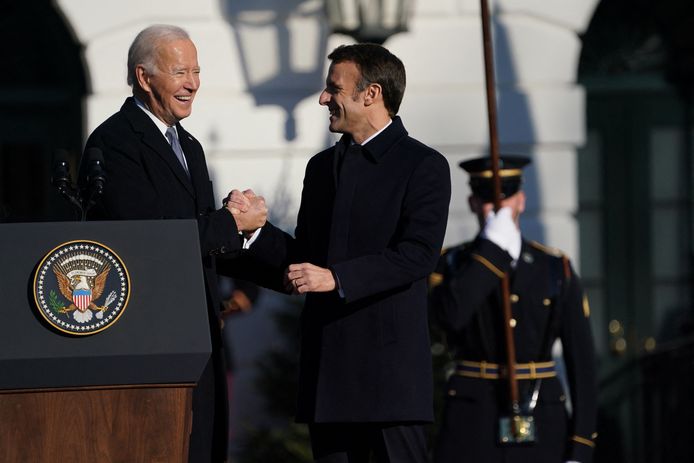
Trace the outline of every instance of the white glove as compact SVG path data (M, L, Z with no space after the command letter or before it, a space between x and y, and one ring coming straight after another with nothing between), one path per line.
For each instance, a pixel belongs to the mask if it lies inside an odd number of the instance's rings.
M481 237L489 240L510 254L513 260L517 261L520 255L521 249L521 234L512 217L512 211L510 207L502 207L496 214L492 211L487 215L485 225L481 232Z

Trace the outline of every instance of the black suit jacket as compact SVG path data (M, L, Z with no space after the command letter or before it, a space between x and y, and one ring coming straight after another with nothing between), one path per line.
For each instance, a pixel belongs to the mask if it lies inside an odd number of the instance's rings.
M217 295L215 266L217 255L239 252L241 245L233 216L225 209L215 210L212 183L209 177L203 150L199 142L178 123L177 130L190 172L190 179L175 155L168 142L150 118L136 104L133 98L128 98L119 111L94 130L87 140L85 151L98 147L103 153L107 179L103 194L88 216L92 219L127 220L142 219L197 219L208 294L212 301L211 314L219 314L219 299ZM85 185L88 167L83 161L80 167L80 184Z
M362 153L346 159L338 182L335 166L338 153L347 149L350 137L344 137L337 145L314 156L308 163L294 238L267 224L251 250L256 256L281 268L289 263L308 262L331 269L337 277L343 297L336 292L308 294L302 314L302 339L297 420L308 422L384 422L432 420L432 372L427 313L426 278L436 265L445 233L450 197L450 174L446 159L436 151L410 137L397 116L389 127L363 147Z
M520 256L515 268L511 268L511 256L490 241L479 238L473 242L454 247L443 254L438 271L440 283L431 290L431 304L440 325L447 333L448 344L456 359L478 362L483 361L507 365L504 335L499 272L509 272L512 314L516 322L513 333L517 363L552 361L551 346L557 338L561 339L573 414L568 418L565 405L567 397L557 376L544 379L540 384L539 399L534 414L538 437L533 445L504 446L498 444L498 418L509 414L508 382L504 379L484 379L452 374L446 387L444 415L441 425L435 461L441 463L464 461L513 462L521 461L554 462L574 460L586 463L591 462L597 411L596 369L588 306L580 281L566 257L556 251L533 242L523 241ZM533 392L535 380L519 380L520 399L524 404Z
M224 379L224 367L221 354L221 335L219 319L220 303L217 285L216 260L218 256L234 254L239 251L241 244L233 216L225 209L215 210L213 192L202 147L180 124L176 126L182 148L185 154L190 174L189 178L174 153L168 142L148 115L138 108L133 98L128 98L119 111L96 128L87 140L85 152L91 148L99 148L103 153L107 178L104 191L89 216L90 219L120 220L129 219L196 219L198 224L202 261L206 286L208 313L213 352L212 361L204 373L194 395L194 419L191 440L191 462L200 456L200 461L220 460L226 457L226 391ZM86 184L88 167L83 160L80 167L80 185ZM213 434L217 436L215 445L209 442ZM216 422L213 432L212 421Z

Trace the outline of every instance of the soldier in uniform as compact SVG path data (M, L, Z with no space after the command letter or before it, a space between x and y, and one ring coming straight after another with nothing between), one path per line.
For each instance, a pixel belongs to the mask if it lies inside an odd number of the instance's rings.
M558 251L522 238L518 220L525 207L525 196L521 188L523 167L531 161L522 156L500 156L502 199L501 208L496 214L493 209L493 183L490 157L461 162L460 166L469 173L472 193L468 203L480 221L480 232L474 241L454 247L443 254L437 272L432 275L431 305L435 319L445 332L448 346L455 361L455 368L447 382L443 416L435 452L435 463L462 462L530 462L535 463L590 462L595 444L596 405L597 395L593 345L589 320L589 307L579 278L565 255ZM515 347L516 374L520 411L534 426L535 436L528 442L507 441L500 432L502 417L511 415L501 284L504 271L509 274L512 335ZM563 389L552 354L552 347L557 339L561 341L569 391Z

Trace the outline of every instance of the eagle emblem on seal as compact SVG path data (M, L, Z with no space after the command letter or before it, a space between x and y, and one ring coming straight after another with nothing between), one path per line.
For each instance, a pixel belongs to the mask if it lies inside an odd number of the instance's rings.
M72 302L68 307L62 308L63 312L72 312L74 320L80 323L84 323L89 322L92 318L95 310L98 318L103 318L103 313L108 307L108 305L98 306L93 302L99 299L103 292L106 279L110 270L110 266L106 263L97 273L96 269L84 267L66 272L59 263L51 267L56 276L58 283L58 287L63 296Z
M111 249L100 243L89 241L72 241L59 246L44 257L35 275L34 296L42 316L57 329L72 334L91 334L105 329L119 318L128 301L130 285L128 273L121 259Z

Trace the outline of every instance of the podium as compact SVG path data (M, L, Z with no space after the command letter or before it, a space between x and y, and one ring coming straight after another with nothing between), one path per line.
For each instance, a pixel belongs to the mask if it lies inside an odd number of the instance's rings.
M0 224L0 440L0 461L5 463L50 462L186 462L192 417L192 391L208 360L211 350L205 290L196 222L191 220L93 222ZM120 258L128 278L128 297L113 303L101 315L98 310L90 311L90 319L95 322L123 302L127 302L111 325L89 334L74 335L56 327L37 307L35 300L35 277L45 257L66 242L87 241L103 244ZM74 310L58 316L85 327L87 322L78 322ZM45 272L45 280L56 280L54 273ZM62 259L67 267L76 259ZM104 295L98 303L104 308Z

